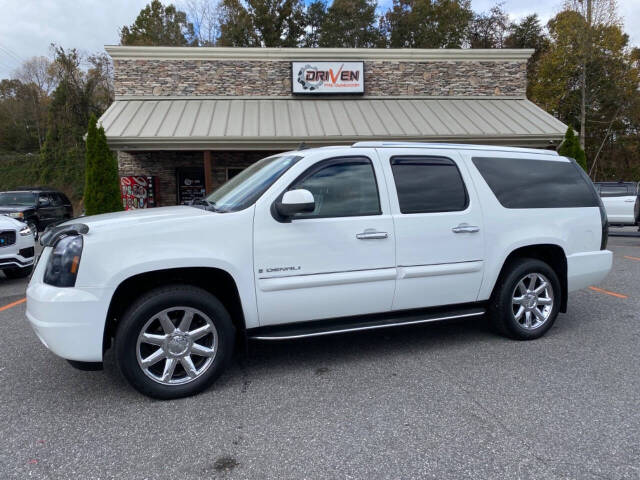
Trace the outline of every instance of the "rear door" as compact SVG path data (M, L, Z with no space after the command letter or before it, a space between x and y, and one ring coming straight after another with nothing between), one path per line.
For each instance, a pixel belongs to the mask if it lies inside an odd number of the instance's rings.
M637 197L633 191L633 185L621 184L599 184L599 192L606 210L609 222L612 224L635 224L635 219L634 210Z
M254 225L254 253L256 292L261 326L390 311L392 303L396 276L393 226L383 174L373 150L359 149L354 155L326 158L326 153L302 160L296 167L297 178L267 193L257 204ZM313 194L317 206L313 213L297 215L287 222L278 220L272 213L273 202L287 190L298 188L307 189Z
M398 276L393 308L397 310L472 302L476 300L483 276L484 247L481 209L466 167L460 155L454 150L426 150L412 148L408 149L386 149L378 151L386 176L396 233L396 251Z

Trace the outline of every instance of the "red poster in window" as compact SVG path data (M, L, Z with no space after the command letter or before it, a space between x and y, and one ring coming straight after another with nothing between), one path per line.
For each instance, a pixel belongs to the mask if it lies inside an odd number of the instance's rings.
M124 209L127 210L156 207L155 177L151 176L125 176L121 178L121 196Z

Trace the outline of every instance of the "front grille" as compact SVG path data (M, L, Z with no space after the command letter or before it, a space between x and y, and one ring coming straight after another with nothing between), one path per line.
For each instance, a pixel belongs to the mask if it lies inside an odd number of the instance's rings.
M4 231L0 232L0 248L3 247L9 246L15 244L16 240L16 233L13 229L8 231Z
M34 247L30 247L26 248L19 250L19 255L20 255L25 258L30 258L34 256L35 252Z

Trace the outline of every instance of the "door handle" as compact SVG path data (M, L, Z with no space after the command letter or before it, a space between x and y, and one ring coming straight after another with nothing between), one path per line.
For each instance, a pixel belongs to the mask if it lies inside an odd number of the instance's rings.
M466 223L462 223L457 226L458 227L453 227L452 230L455 233L474 233L479 232L480 228L477 226L470 225Z
M363 240L374 239L383 239L388 238L388 234L387 232L383 232L377 231L374 229L365 229L365 231L361 233L356 234L356 238L359 239Z
M623 202L628 203L635 203L636 200L634 199L627 199Z

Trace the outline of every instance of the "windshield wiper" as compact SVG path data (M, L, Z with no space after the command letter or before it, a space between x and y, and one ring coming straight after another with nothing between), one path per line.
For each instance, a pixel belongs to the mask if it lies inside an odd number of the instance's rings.
M221 213L223 211L216 207L215 203L210 201L206 199L201 198L199 199L194 199L191 203L190 205L196 207L196 209L198 205L203 205L205 208L205 210Z

